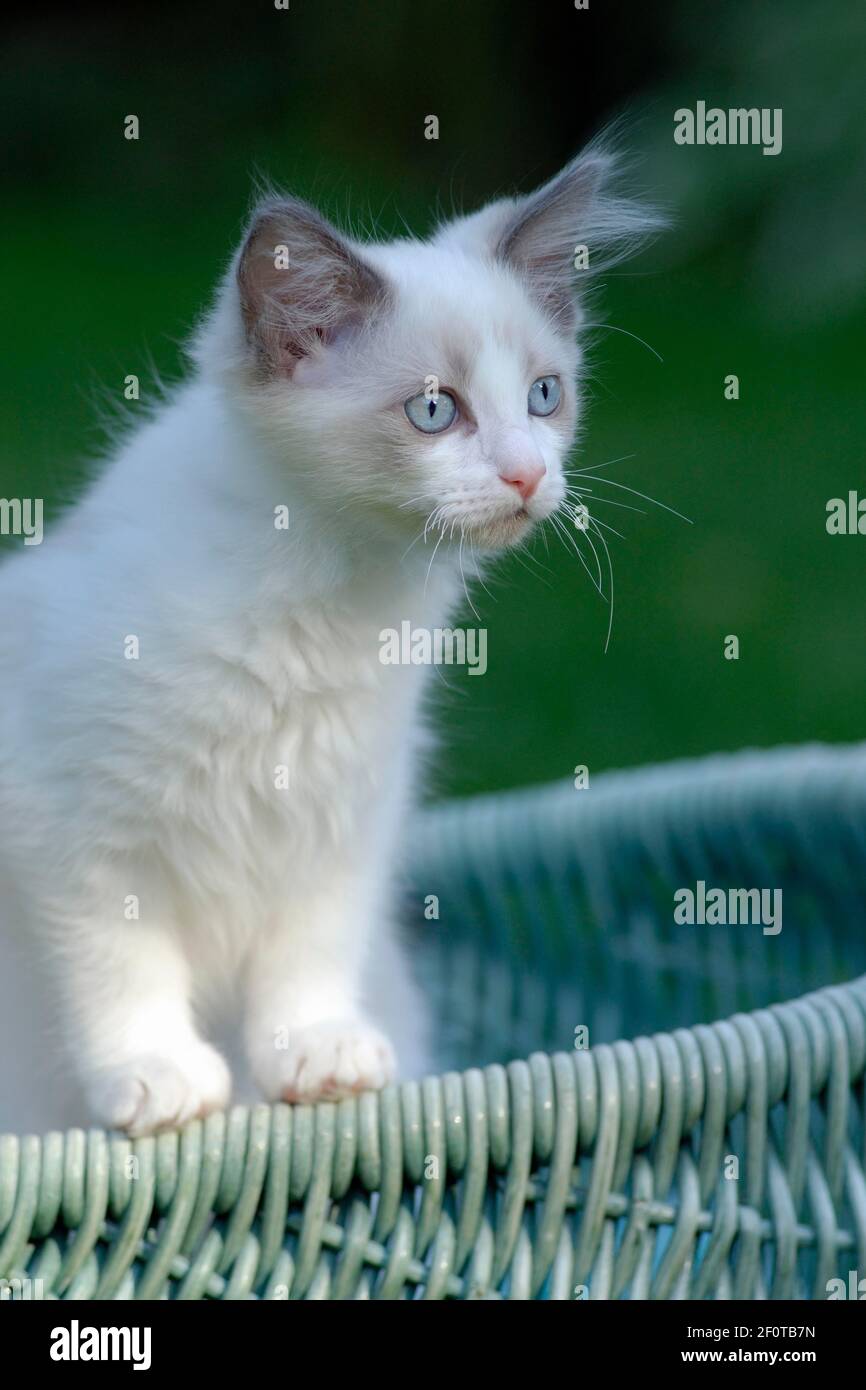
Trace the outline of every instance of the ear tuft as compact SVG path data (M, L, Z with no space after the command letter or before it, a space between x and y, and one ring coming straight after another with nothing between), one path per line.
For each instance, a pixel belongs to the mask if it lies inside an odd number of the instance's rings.
M621 167L618 158L599 141L588 148L546 184L528 196L496 202L476 214L443 229L442 239L462 244L466 250L491 256L508 265L526 281L531 293L560 324L571 332L576 324L575 291L591 277L634 254L666 222L657 210L643 201L611 190Z
M246 336L261 369L268 375L291 376L298 361L333 341L338 334L360 326L371 313L387 299L387 288L378 273L365 263L346 239L308 204L295 198L268 198L256 208L237 262L237 279Z
M566 166L554 179L518 203L495 248L495 255L515 268L550 312L567 322L573 318L575 285L634 254L665 222L656 210L640 201L609 191L618 163L612 154L593 146Z

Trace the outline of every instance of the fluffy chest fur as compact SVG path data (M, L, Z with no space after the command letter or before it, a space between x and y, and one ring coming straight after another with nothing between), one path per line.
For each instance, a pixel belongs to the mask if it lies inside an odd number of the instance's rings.
M418 717L423 671L380 662L380 632L405 620L432 627L446 619L458 587L452 565L429 574L425 552L399 566L397 547L359 548L353 522L323 536L311 523L299 498L286 533L272 523L286 494L265 475L238 483L245 462L234 453L230 418L216 419L212 395L200 389L187 392L139 437L46 549L36 583L24 557L5 571L9 609L16 615L0 656L16 667L15 689L1 716L7 727L0 762L0 806L6 798L12 839L34 865L60 848L75 870L56 909L63 920L85 916L100 902L124 903L131 895L190 931L246 935L271 921L280 905L311 890L335 861L357 868L372 860L407 806L412 765L423 736ZM23 824L10 810L23 795L33 807ZM185 477L175 485L172 474L178 452L185 451Z

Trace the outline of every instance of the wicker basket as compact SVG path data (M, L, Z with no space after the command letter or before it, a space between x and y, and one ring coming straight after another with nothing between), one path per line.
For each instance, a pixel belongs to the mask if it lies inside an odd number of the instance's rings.
M860 895L866 885L866 751L806 748L723 758L598 778L588 791L566 785L436 808L418 822L407 906L418 925L417 962L436 1010L443 1074L338 1105L241 1109L135 1144L100 1132L0 1139L0 1272L14 1293L69 1298L827 1298L829 1279L866 1275L864 1107L866 936ZM783 929L776 935L752 925L677 925L673 894L701 880L710 887L783 890Z

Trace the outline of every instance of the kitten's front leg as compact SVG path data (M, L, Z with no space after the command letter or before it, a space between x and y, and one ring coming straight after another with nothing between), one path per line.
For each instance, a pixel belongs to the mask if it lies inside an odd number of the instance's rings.
M300 1102L338 1099L366 1089L380 1089L396 1076L396 1061L390 1041L365 1017L360 998L361 972L373 913L360 911L361 892L353 897L351 881L339 876L327 888L308 897L255 946L247 977L245 1033L248 1059L254 1079L267 1099Z
M78 948L64 958L60 990L66 1013L66 1030L72 1063L82 1082L93 1121L137 1136L177 1125L227 1105L231 1086L229 1070L219 1053L199 1036L191 1013L189 968L178 944L167 931L149 926L78 927Z

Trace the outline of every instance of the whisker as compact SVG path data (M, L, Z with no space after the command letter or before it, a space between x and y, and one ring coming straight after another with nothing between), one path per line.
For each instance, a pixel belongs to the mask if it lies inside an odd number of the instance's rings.
M588 529L580 532L585 538L591 549L597 564L599 575L599 581L598 586L599 592L604 598L604 592L601 565L599 558ZM589 517L589 524L593 525L593 518Z
M401 565L403 561L422 537L423 532L419 532L410 543L400 558Z
M416 504L421 501L430 500L429 495L425 493L406 500L398 504L398 509L405 509Z
M484 579L476 554L474 545L471 536L469 538L469 546L475 572L474 577L484 590L484 591L495 603L496 597L487 585Z
M637 455L634 453L616 458L597 465L589 465L585 468L579 469L573 469L569 471L577 476L591 472L596 473L607 467L613 466L619 463L635 459Z
M590 519L596 526L603 527L611 532L619 538L625 541L627 538L621 533L613 527L594 516L590 516Z
M465 595L468 604L476 620L480 622L480 616L469 594L466 582L463 566L463 549L465 537L465 526L461 522L461 532L459 544L458 559L459 567Z
M526 562L530 558L539 563L528 549L514 549L511 553L511 558L521 566L530 576L533 580L537 577L536 572L533 571ZM545 571L542 566L542 581L548 588L552 587L549 577L551 571Z
M608 630L605 643L604 652L606 654L608 650L612 631L614 612L614 595L613 568L609 548L605 539L602 533L598 531L598 537L606 553L608 564L610 583L609 614ZM594 519L590 518L590 525L595 525Z
M433 563L435 559L439 546L444 538L444 530L442 530L437 540L432 553L425 578L424 593L426 598L427 587Z
M600 478L587 473L587 479L604 485L613 486L629 492L674 515L688 524L694 524L692 520L668 505L644 493L608 478Z
M597 323L581 324L581 331L587 330L595 328L618 332L630 337L646 348L661 363L665 362L663 357L648 343L638 335L626 329L614 325Z
M573 497L569 489L566 494L567 500L571 501L575 500L580 502L583 496L589 496L594 498L594 503L600 503L617 507L622 509L626 509L641 515L647 515L645 509L638 508L629 504L624 504L613 499L608 499L597 494L593 489L581 488L580 493L576 493Z
M565 545L574 552L587 574L591 583L602 598L605 598L600 583L596 580L583 555L576 540L565 527L561 519L554 512L549 519ZM601 574L599 566L599 575Z
M587 533L586 527L576 527L577 533L584 536L593 551L598 571L598 579L596 586L600 595L604 598L601 567L591 539ZM582 557L577 536L566 524L560 516L559 521L563 529L562 533L580 558ZM578 502L583 505L580 501L578 496ZM587 509L587 518L589 514Z
M444 509L442 503L439 506L435 507L428 517L425 523L423 534L425 546L427 537L428 529L432 528L435 529L437 525L440 525L440 530L443 529L437 519Z
M510 552L517 558L524 559L531 562L537 566L542 576L548 578L552 576L552 571L546 566L542 564L540 560L528 546L525 546ZM531 570L527 571L532 574Z
M402 562L418 542L423 539L424 544L426 545L427 532L432 518L438 508L434 508L426 519L423 530L412 540L400 559L400 564Z

